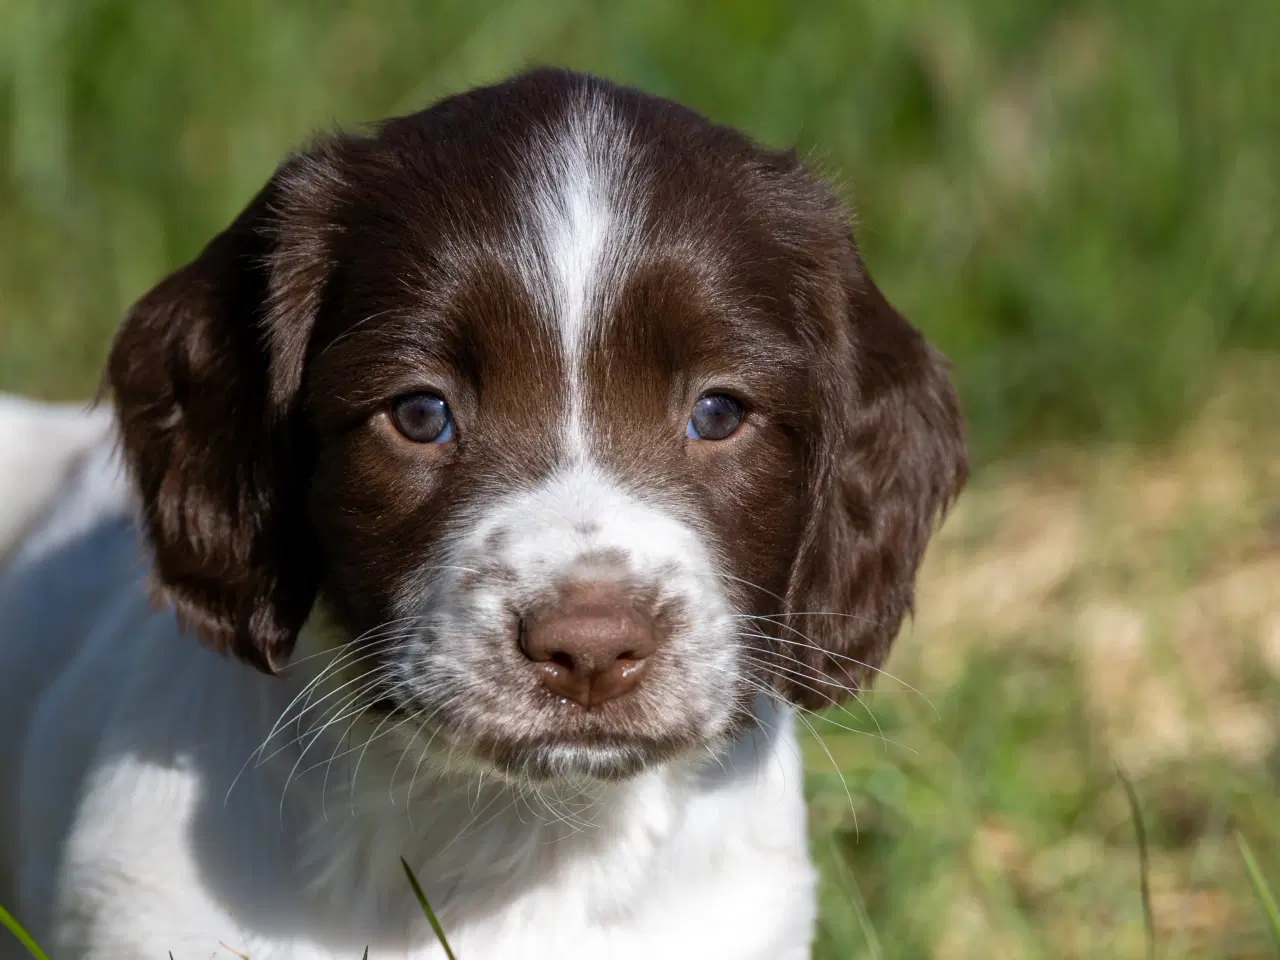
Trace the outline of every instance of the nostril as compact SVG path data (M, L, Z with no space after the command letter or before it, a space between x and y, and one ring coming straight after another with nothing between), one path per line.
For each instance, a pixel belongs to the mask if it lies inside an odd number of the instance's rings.
M527 621L522 617L516 617L516 636L518 649L527 657L531 657L528 644L529 636Z
M575 667L575 663L574 659L569 653L562 651L557 651L552 653L549 659L551 662L568 670L573 671Z

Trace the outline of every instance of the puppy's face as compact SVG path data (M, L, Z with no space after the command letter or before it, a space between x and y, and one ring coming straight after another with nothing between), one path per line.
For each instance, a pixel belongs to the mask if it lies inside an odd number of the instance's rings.
M232 227L130 311L113 351L109 372L165 592L198 634L264 669L277 669L317 600L339 627L373 710L394 711L512 777L625 776L681 752L713 746L747 724L759 693L819 706L850 694L883 657L911 601L915 570L932 524L964 480L963 449L955 398L937 357L883 299L863 270L838 204L788 156L771 153L673 104L577 75L540 71L383 125L373 137L334 139L290 160Z

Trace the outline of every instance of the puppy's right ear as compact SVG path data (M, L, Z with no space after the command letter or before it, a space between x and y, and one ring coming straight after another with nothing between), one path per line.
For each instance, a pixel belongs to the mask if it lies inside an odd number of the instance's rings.
M128 311L116 335L105 373L119 417L124 454L139 493L146 533L154 552L157 586L184 623L215 649L233 654L272 673L287 657L313 603L322 570L305 513L302 490L308 468L307 438L296 406L306 346L328 277L332 211L342 189L338 142L288 160L242 214L193 261L166 278Z

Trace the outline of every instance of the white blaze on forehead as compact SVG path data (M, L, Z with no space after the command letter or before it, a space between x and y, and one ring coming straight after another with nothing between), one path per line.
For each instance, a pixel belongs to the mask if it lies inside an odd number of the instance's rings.
M555 328L565 356L566 398L564 441L572 459L584 459L587 449L583 415L583 363L587 343L608 312L612 293L620 288L639 218L636 160L626 126L605 101L583 90L534 150L530 278Z
M553 590L558 582L588 574L594 559L606 554L620 561L620 568L602 574L640 580L691 612L692 636L716 631L728 606L711 573L716 559L676 502L664 502L660 489L641 499L593 453L585 408L586 354L606 323L643 239L646 187L642 146L634 143L626 120L605 100L583 89L533 144L528 156L529 202L522 230L521 271L564 356L564 381L560 411L564 460L549 479L488 506L460 545L459 566L472 564L472 551L487 555L490 534L501 533L506 546L496 551L524 595Z
M533 489L516 494L482 520L476 535L482 543L493 529L502 529L508 546L501 557L514 569L528 574L531 580L554 580L577 573L583 559L604 551L627 558L627 572L658 582L680 567L699 572L713 568L713 556L676 507L642 502L604 471L589 463L570 465Z

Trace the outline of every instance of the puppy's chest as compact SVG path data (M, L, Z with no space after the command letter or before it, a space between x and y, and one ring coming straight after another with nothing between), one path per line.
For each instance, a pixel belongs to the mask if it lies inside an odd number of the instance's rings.
M658 956L750 960L807 956L813 921L813 872L807 857L803 804L797 782L776 776L777 767L759 779L675 800L669 784L655 784L618 809L559 811L563 819L529 829L538 812L527 807L456 841L444 855L422 856L419 874L459 960L650 958ZM370 942L370 960L443 960L444 955L408 897L398 869L383 871L390 881L377 890L365 889L355 876L335 877L337 889L346 890L346 915L355 907ZM348 955L317 944L260 943L245 952L256 959L334 960ZM388 857L367 849L350 862L353 871L374 859L388 866ZM344 908L337 902L319 909L332 915Z
M459 960L598 960L601 956L623 960L650 960L654 957L731 960L769 960L807 957L813 922L813 874L802 846L785 849L775 843L754 844L749 841L727 845L692 842L682 851L661 850L646 863L576 861L543 877L509 884L493 878L489 891L473 891L463 904L450 904L440 911L450 944ZM404 935L374 940L367 955L373 960L444 960L445 954L422 923L412 923ZM246 952L257 960L345 960L349 953L312 943L259 942Z
M669 870L653 874L652 883L627 905L592 903L590 890L548 887L486 921L458 929L454 944L458 957L485 960L516 957L540 960L594 960L602 956L624 960L650 960L655 957L737 960L762 960L807 956L812 916L807 866L801 856L790 862L771 858L685 865L683 876ZM421 957L441 958L439 951L426 951Z

